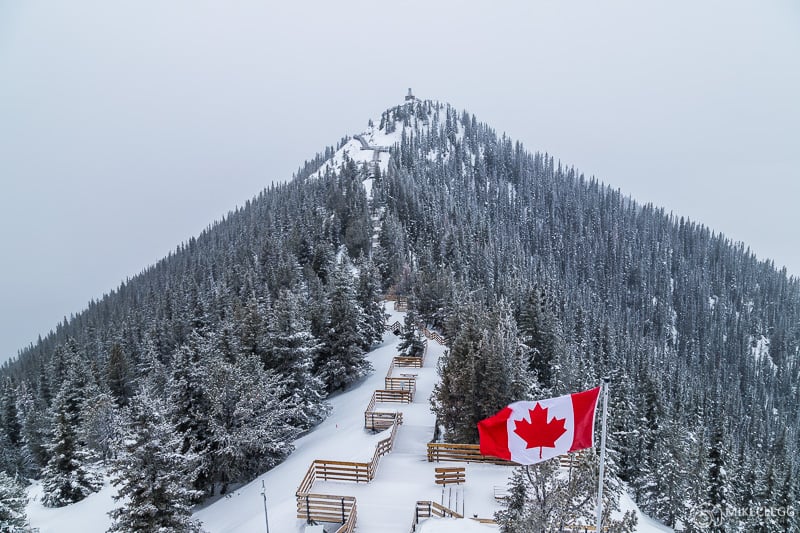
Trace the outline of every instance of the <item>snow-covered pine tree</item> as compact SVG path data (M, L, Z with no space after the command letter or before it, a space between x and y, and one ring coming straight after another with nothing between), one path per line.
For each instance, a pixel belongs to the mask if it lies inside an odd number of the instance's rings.
M458 332L453 340L449 351L440 359L439 366L440 382L434 388L432 399L432 408L446 431L447 438L460 443L478 443L477 423L513 402L528 399L535 389L536 383L524 357L524 351L510 305L502 298L489 313L482 306L473 302L461 307L461 313L453 318L458 325L448 325L449 330Z
M129 399L133 394L132 373L120 342L115 342L111 347L105 371L106 382L109 389L115 400L120 407L126 405Z
M210 485L204 489L209 493L215 493L217 486L222 494L226 493L231 484L244 483L282 461L294 449L291 443L300 431L290 423L298 418L297 408L287 397L286 387L281 376L270 371L265 371L259 359L251 355L242 357L233 365L220 358L207 361L208 368L204 381L204 387L209 399L207 451L203 461L209 465Z
M596 458L589 454L580 454L578 462L567 474L559 471L559 459L553 459L533 465L517 468L512 476L509 488L508 508L495 514L502 533L539 533L543 531L561 531L568 526L588 526L595 523L597 479ZM603 524L610 532L629 533L635 531L636 517L632 511L625 512L621 520L611 520L611 510L618 508L619 489L604 491L604 503Z
M5 471L15 475L25 471L25 462L22 447L23 442L21 425L17 406L18 400L15 386L10 378L6 378L0 385L0 471Z
M480 415L475 394L475 371L480 354L480 348L484 335L483 327L486 323L486 313L474 303L462 305L460 315L456 317L461 327L449 327L449 331L459 331L450 344L450 349L439 359L438 368L440 382L435 385L431 398L432 409L436 415L438 423L445 429L445 437L448 442L463 443L478 443L477 422L484 417Z
M382 340L383 336L386 318L383 307L380 301L380 281L377 269L371 260L365 259L359 263L359 273L357 282L356 299L363 312L362 331L363 340L362 348L369 351L374 345Z
M22 454L24 463L29 471L35 475L46 465L49 459L46 445L49 439L51 428L51 421L47 414L47 410L42 399L34 396L25 382L18 387L17 396L17 411L21 421Z
M362 311L356 300L353 279L349 265L345 260L336 266L331 278L329 293L330 306L326 334L322 337L323 345L318 364L318 374L324 382L328 391L331 392L342 389L368 373L372 369L365 357L361 329Z
M201 494L192 488L197 457L192 452L182 453L183 438L170 421L169 410L157 393L144 386L137 395L131 399L116 456L112 463L112 483L117 487L118 493L115 499L124 503L109 513L114 521L109 531L121 533L140 532L171 532L192 533L202 531L200 524L191 518L193 501Z
M24 487L13 478L0 469L0 530L4 533L26 533L30 531L25 512L25 508L28 500Z
M84 404L82 425L79 429L79 440L84 443L86 447L96 459L104 462L112 455L113 441L118 424L118 415L117 400L108 390L95 395L91 402ZM128 401L126 397L125 401L126 405Z
M558 357L562 350L558 324L555 316L550 308L542 290L538 288L532 288L521 306L519 326L523 342L527 349L526 354L530 369L535 372L536 377L543 388L550 389L555 385L556 366Z
M72 343L68 343L66 349L67 353L65 379L51 406L52 420L52 434L47 449L50 458L42 472L43 504L49 507L59 507L80 501L90 494L99 490L102 484L97 475L88 468L90 454L80 436L80 430L84 422L84 412L87 402L91 402L95 396L96 386L91 377L87 375L83 362Z
M207 360L205 356L201 355L203 340L199 335L193 335L189 342L178 348L172 358L172 376L168 383L169 411L171 421L182 440L179 452L183 454L193 454L199 458L195 474L194 489L203 490L209 488L211 476L210 456L208 456L209 425L208 414L210 407L210 399L204 387L204 377Z
M422 357L425 349L425 343L419 331L419 319L415 310L409 309L405 316L403 328L400 336L401 341L397 349L400 354L404 356L417 357Z
M722 427L722 421L720 417L712 427L707 451L708 467L705 473L706 501L708 506L715 518L715 522L708 528L712 531L724 532L726 528L724 517L729 504L729 482L726 467L727 469L728 454ZM715 408L715 412L719 413Z
M322 344L311 334L310 325L304 316L297 295L293 292L283 290L276 299L270 316L268 337L269 341L267 368L279 373L283 376L285 395L283 399L286 404L297 406L296 418L289 421L297 428L308 429L323 419L328 411L328 407L324 404L325 388L320 378L313 374L313 365Z

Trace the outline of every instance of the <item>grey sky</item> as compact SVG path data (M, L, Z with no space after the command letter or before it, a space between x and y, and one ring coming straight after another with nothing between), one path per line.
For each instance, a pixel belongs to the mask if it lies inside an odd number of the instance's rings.
M447 100L535 150L544 150L642 201L651 202L701 222L800 274L800 44L800 4L790 1L429 2L314 2L182 1L0 1L0 361L54 327L57 322L154 262L274 180L287 180L302 161L347 134L361 131L369 118L400 101L409 85L419 97Z

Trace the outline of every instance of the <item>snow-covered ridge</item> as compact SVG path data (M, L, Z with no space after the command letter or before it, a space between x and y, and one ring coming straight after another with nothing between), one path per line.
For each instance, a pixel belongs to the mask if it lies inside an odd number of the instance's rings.
M318 179L330 171L338 171L347 161L352 161L358 165L377 165L382 176L388 171L390 159L389 149L400 145L402 138L411 138L424 132L429 133L431 128L445 122L450 114L451 133L450 141L460 142L463 137L464 128L451 106L434 100L419 100L415 98L383 112L380 117L370 119L366 130L355 134L311 175L308 179ZM363 180L370 198L373 175L369 175ZM436 157L432 150L426 155L431 162Z

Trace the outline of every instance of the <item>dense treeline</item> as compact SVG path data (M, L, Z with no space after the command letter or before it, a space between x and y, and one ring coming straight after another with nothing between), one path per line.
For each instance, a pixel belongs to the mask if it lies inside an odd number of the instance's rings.
M413 279L407 283L425 320L443 329L454 344L443 369L443 386L455 380L454 372L474 372L484 346L478 339L500 333L489 309L497 310L503 300L514 302L523 350L543 392L564 393L596 385L604 374L612 377L611 444L615 451L616 470L645 510L673 525L703 505L722 513L729 508L777 507L795 499L797 487L798 348L800 344L800 283L768 262L759 262L749 250L693 222L635 202L543 154L531 154L468 115L449 108L423 104L397 108L384 117L407 125L393 160L399 164L384 179L388 223L399 227L414 261ZM771 530L786 526L791 517L756 516L727 521L727 526ZM477 322L483 326L468 343L460 344ZM488 309L476 318L474 301ZM473 439L453 428L453 437ZM511 352L490 350L503 359ZM482 416L491 408L474 405ZM497 392L510 390L501 379Z
M136 482L129 470L170 459L185 473L182 493L166 477L164 493L189 502L244 481L277 463L291 450L289 441L325 416L324 397L369 371L362 354L380 338L383 317L375 302L386 289L410 296L419 316L452 340L432 403L450 439L475 440L473 421L520 397L564 393L596 385L603 375L612 376L611 440L613 471L629 485L642 508L670 524L687 520L697 504L715 508L784 505L797 497L797 359L800 342L800 287L797 280L711 230L650 205L643 206L541 153L532 154L469 115L438 103L415 101L383 113L379 129L398 136L387 171L377 173L369 199L361 183L369 170L348 160L337 170L314 174L334 153L332 148L306 164L291 183L274 186L152 267L64 323L3 368L0 469L39 477L51 472L55 446L73 446L76 464L65 469L88 491L96 484L90 460L108 460L122 486ZM146 457L125 446L149 431L167 442L173 458ZM788 527L791 517L739 517L739 527L752 530ZM79 379L82 369L81 402L67 398ZM114 516L121 528L136 516ZM173 442L165 427L176 427L180 438Z
M78 501L99 487L98 461L106 462L123 497L147 493L150 506L167 506L150 518L137 514L147 503L133 497L114 517L117 529L153 530L163 527L195 528L187 514L194 502L242 483L282 461L292 450L292 440L327 416L326 396L351 384L371 369L363 356L383 335L380 274L369 258L373 224L359 169L351 163L308 182L303 180L334 152L333 148L306 165L294 182L275 186L179 248L175 252L64 323L3 368L0 395L3 409L0 419L0 469L18 475L42 478L45 505L59 506ZM160 487L147 486L156 474L152 468L163 470ZM145 447L140 444L149 438L159 442Z

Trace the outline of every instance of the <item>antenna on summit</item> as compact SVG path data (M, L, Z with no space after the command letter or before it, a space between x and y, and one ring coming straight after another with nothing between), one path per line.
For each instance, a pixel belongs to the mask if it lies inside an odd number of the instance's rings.
M415 96L413 95L411 87L410 89L409 87L407 95L405 97L405 101L411 101L415 100Z

